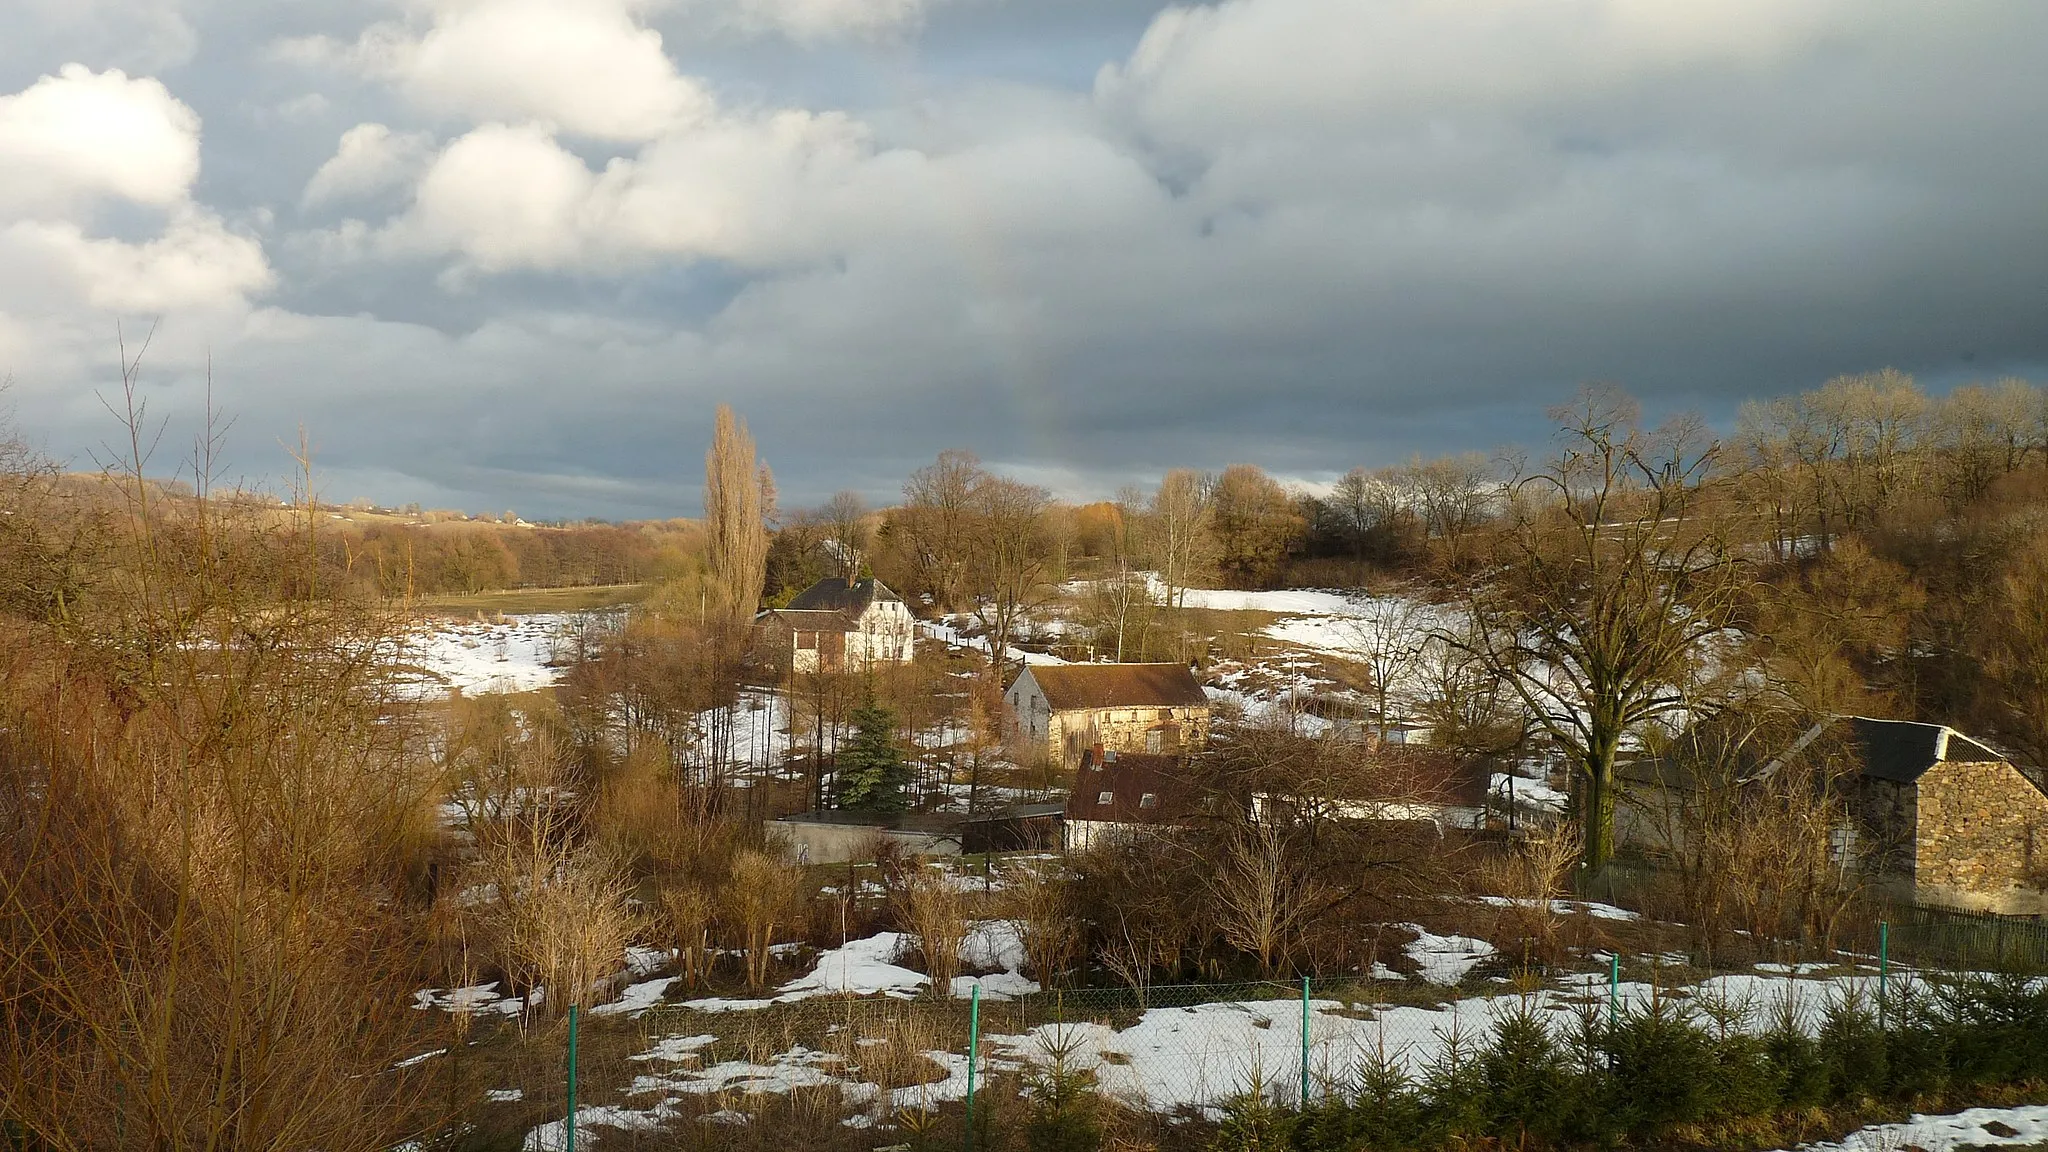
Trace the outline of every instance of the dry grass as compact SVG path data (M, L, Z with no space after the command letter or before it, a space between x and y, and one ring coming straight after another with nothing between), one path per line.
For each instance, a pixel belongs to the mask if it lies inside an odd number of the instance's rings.
M960 950L968 933L967 902L964 896L952 883L949 874L941 868L920 865L910 873L903 903L903 917L912 935L917 939L925 970L937 995L949 995L953 979L960 969Z

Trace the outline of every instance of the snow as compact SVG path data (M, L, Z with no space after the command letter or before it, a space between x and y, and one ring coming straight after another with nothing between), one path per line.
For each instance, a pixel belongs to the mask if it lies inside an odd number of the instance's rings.
M921 634L952 646L968 648L986 654L991 651L991 643L986 636L968 637L962 634L964 626L958 627L944 620L934 621L919 621L917 626ZM1005 659L1028 664L1055 665L1068 663L1064 660L1044 653L1028 652L1013 645L1005 648Z
M867 995L884 994L899 997L913 996L930 980L925 974L896 965L893 961L914 947L915 939L905 932L882 932L821 952L812 973L782 986L777 1001L784 1002L816 995Z
M1063 1049L1075 1070L1092 1072L1101 1091L1133 1107L1167 1114L1189 1108L1213 1113L1222 1102L1253 1087L1298 1084L1301 1072L1304 1013L1301 1000L1289 997L1147 1010L1128 1028L1092 1022L1048 1023L1021 1034L984 1036L983 1065L992 1070L1018 1070ZM838 1055L799 1045L773 1056L693 1067L715 1041L709 1034L666 1036L632 1059L660 1066L636 1078L628 1095L659 1097L647 1108L603 1107L579 1112L579 1127L647 1130L680 1117L684 1099L731 1092L784 1094L803 1088L837 1088L843 1103L861 1112L843 1121L856 1128L875 1125L889 1108L925 1107L964 1096L967 1061L960 1052L926 1051L942 1078L882 1093ZM1453 1035L1476 1041L1505 1013L1529 1006L1562 1035L1581 1012L1607 1012L1609 989L1604 975L1590 973L1566 986L1518 994L1473 996L1435 1007L1310 1000L1305 1013L1310 1067L1318 1085L1346 1082L1380 1053L1414 1076L1440 1057ZM1629 1010L1675 995L1722 1002L1739 1009L1751 1029L1772 1028L1784 1010L1809 1030L1817 1028L1826 1005L1846 995L1872 995L1875 978L1860 974L1811 979L1747 972L1716 977L1682 990L1629 981L1614 991ZM1954 1117L1917 1117L1903 1125L1878 1126L1839 1144L1815 1145L1809 1152L1878 1152L1912 1142L1932 1152L1951 1152L1957 1145L2026 1142L2048 1138L2048 1106L1964 1112ZM1485 944L1410 927L1419 934L1409 953L1437 978L1462 977ZM1009 964L1022 952L1013 924L982 922L962 956ZM887 932L839 950L847 972L879 976L903 941ZM527 1149L558 1149L565 1134L559 1120L529 1133ZM1993 1119L2010 1125L2022 1135L2000 1141L1983 1130Z
M1552 914L1564 916L1585 914L1597 919L1616 921L1636 921L1642 919L1639 913L1600 902L1563 899L1548 900L1548 909ZM1496 907L1532 906L1532 901L1496 895L1478 896L1480 902ZM1766 970L1766 966L1758 965L1758 970Z
M555 644L571 617L564 614L542 614L508 618L495 622L442 622L414 633L400 642L395 659L418 673L400 683L401 693L422 699L440 698L455 690L467 694L532 691L556 683L563 669L553 666Z
M636 1014L654 1006L660 1002L667 990L674 982L674 977L664 977L629 985L623 990L618 1000L593 1007L590 1011L593 1016Z
M1407 924L1401 926L1418 934L1417 939L1406 946L1406 955L1422 967L1421 978L1428 983L1443 985L1458 985L1480 962L1495 954L1495 949L1488 941L1457 935L1438 935L1417 924Z
M1503 773L1496 773L1491 776L1488 794L1506 803L1511 795L1516 808L1534 812L1559 815L1568 810L1569 795L1544 781Z
M1915 1146L1929 1152L1950 1152L1963 1144L1977 1147L2036 1144L2048 1141L2048 1105L2025 1105L2003 1108L1972 1108L1959 1113L1934 1115L1916 1114L1903 1123L1870 1126L1851 1134L1842 1141L1801 1145L1801 1152L1877 1152ZM2000 1136L1987 1131L1987 1126L1996 1122L2016 1131L2016 1135Z
M681 1007L708 1012L748 1011L829 995L886 996L902 999L916 998L931 982L926 974L896 964L897 959L915 949L916 939L908 933L886 931L820 952L811 973L782 985L771 998L702 998L682 1002ZM988 975L955 977L949 989L955 997L968 997L978 986L984 999L1008 999L1038 991L1040 986L1020 973L1026 959L1016 923L1007 920L975 921L960 947L960 962L972 969L1001 969ZM607 1005L597 1011L636 1014L660 997L658 992L644 1003L626 1007ZM634 996L638 985L627 989L626 996Z
M717 1036L709 1034L685 1036L670 1036L660 1039L651 1050L628 1058L635 1061L657 1061L669 1063L683 1063L696 1058L699 1050L716 1042Z
M418 1010L438 1010L453 1013L496 1013L506 1015L518 1015L526 1006L519 996L500 996L497 982L450 989L429 988L414 992L414 1007ZM543 990L537 989L533 997L535 1003L541 1002Z
M447 1054L448 1049L444 1047L419 1054L399 1061L392 1066L394 1070L404 1069L416 1066L430 1059Z

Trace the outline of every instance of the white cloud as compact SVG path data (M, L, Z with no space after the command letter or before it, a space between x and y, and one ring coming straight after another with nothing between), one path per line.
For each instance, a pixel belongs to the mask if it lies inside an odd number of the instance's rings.
M13 214L60 215L101 197L113 197L163 207L183 200L199 171L199 118L155 79L131 78L116 69L96 74L79 64L67 64L54 76L45 75L21 93L0 97L0 218Z
M1128 60L1101 69L1096 94L1155 135L1181 143L1247 139L1271 128L1315 132L1343 125L1370 132L1391 123L1455 116L1473 108L1524 115L1644 78L1664 78L1701 65L1759 65L1813 43L1823 31L1840 32L1862 9L1846 0L1736 0L1715 4L1672 3L1668 0L1231 0L1214 6L1169 8L1155 19Z
M713 0L698 7L711 10L714 20L747 33L779 33L800 41L816 41L845 36L875 36L917 26L923 16L927 0Z
M0 96L0 314L60 318L78 310L163 312L183 308L234 306L271 283L271 273L257 240L228 230L218 215L192 202L191 189L199 174L200 118L155 79L130 77L115 69L99 74L73 63L16 94ZM110 200L143 206L161 221L155 235L134 239L96 235L93 226Z
M411 210L386 230L387 247L405 251L453 252L479 271L498 272L518 268L611 272L661 259L722 259L758 266L816 255L817 234L835 209L833 196L872 155L863 128L841 115L782 112L758 118L725 117L654 141L631 158L617 158L595 173L539 125L485 125L465 135L440 152L419 182Z
M486 125L449 144L420 181L412 215L399 234L406 242L428 248L445 247L462 252L483 270L494 271L515 267L561 267L573 263L584 242L584 219L594 178L581 161L561 148L542 127Z
M605 140L644 141L688 123L708 109L711 99L698 83L681 75L663 50L660 33L639 23L635 5L625 0L438 0L429 11L425 29L391 21L368 28L350 50L318 37L283 42L274 50L285 59L313 64L341 56L361 70L390 81L423 109L477 121L546 121L572 133Z
M434 150L431 134L395 132L381 123L358 124L341 135L336 153L317 170L304 191L302 202L308 206L375 195L410 183L424 169Z
M273 275L256 240L229 232L218 218L195 209L178 210L160 235L140 243L88 236L76 223L23 221L0 230L0 293L0 308L18 315L57 314L78 306L102 312L159 314L178 310L240 306L248 296L269 287Z

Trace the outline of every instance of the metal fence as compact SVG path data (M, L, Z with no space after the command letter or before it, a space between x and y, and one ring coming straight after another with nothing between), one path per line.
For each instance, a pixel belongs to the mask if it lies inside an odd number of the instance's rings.
M603 1022L608 1065L583 1068L583 1099L528 1100L557 1121L534 1126L525 1147L572 1152L575 1133L605 1149L641 1146L746 1147L745 1126L844 1134L877 1132L944 1133L949 1147L987 1147L987 1132L1018 1124L1052 1069L1065 1070L1120 1113L1166 1124L1218 1119L1226 1108L1255 1096L1287 1109L1352 1094L1369 1068L1396 1067L1416 1081L1480 1049L1509 1012L1536 1010L1561 1037L1575 1028L1598 1028L1654 1003L1684 1000L1722 1026L1765 1031L1790 1013L1817 1030L1830 1005L1855 997L1879 1005L1921 976L1894 968L1881 954L1718 974L1685 968L1679 957L1610 957L1603 969L1512 978L1473 973L1457 988L1397 979L1314 980L1053 990L1009 998L825 998L720 1013L669 1005ZM594 1051L586 1023L585 1060Z

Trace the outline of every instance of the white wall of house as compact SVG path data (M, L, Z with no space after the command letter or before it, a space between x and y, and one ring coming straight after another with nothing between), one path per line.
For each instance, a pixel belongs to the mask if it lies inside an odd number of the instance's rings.
M913 660L915 648L915 620L903 602L879 600L871 603L858 619L853 629L839 634L843 639L842 669L856 669L879 663L908 663ZM818 632L794 631L791 637L793 669L799 673L817 671L829 640ZM804 646L809 637L810 647Z
M1063 825L1066 849L1073 851L1086 851L1093 847L1112 845L1152 833L1157 826L1123 822L1076 820L1069 817Z
M1050 739L1051 712L1049 701L1027 668L1010 688L1007 699L1016 733L1027 740L1044 742Z
M850 666L878 663L908 663L914 658L915 622L906 604L900 601L879 601L871 602L858 621L856 630L846 635L846 660Z

